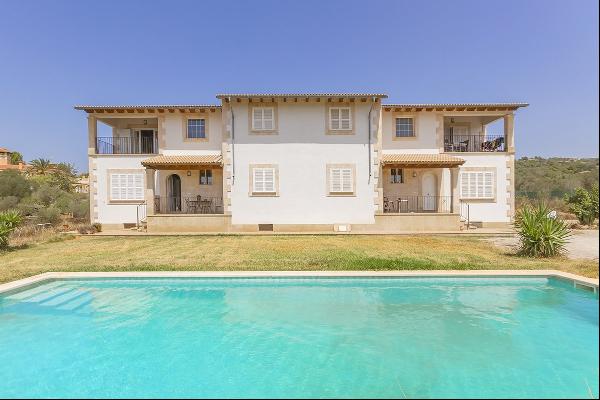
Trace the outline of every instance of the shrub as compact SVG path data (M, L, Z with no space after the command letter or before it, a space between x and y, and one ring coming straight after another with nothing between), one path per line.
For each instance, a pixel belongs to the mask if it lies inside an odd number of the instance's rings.
M19 202L19 198L15 196L8 196L4 197L0 197L0 211L3 211L16 208Z
M91 225L95 228L96 232L101 232L102 230L102 224L100 223L94 223Z
M63 196L64 192L59 188L49 183L41 182L38 188L33 192L31 197L33 202L45 206L49 206L54 203Z
M561 254L571 234L565 223L557 217L553 217L546 205L542 204L534 206L525 205L517 214L515 220L515 225L520 241L520 249L519 253L526 256L541 257L549 257Z
M77 227L77 229L78 233L83 234L93 234L97 232L98 232L94 226L90 224L84 224L86 225L81 225Z
M0 248L8 248L8 243L9 235L21 224L22 220L21 214L17 211L13 210L8 211L0 212Z
M598 185L594 185L589 191L581 187L576 189L573 193L565 195L565 201L569 206L569 211L576 215L581 224L592 225L598 216Z
M37 216L40 223L44 223L57 224L61 220L60 211L59 209L53 206L49 206L51 207L47 207L39 209L37 213Z
M17 171L12 170L0 171L0 197L10 196L14 196L20 199L25 197L30 194L32 189L30 183L22 174Z

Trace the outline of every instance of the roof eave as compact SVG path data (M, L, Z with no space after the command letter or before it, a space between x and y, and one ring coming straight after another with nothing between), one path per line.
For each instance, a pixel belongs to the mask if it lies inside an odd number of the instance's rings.
M307 98L362 98L366 97L387 98L387 94L379 93L232 93L228 94L217 94L216 97L221 100L231 98Z

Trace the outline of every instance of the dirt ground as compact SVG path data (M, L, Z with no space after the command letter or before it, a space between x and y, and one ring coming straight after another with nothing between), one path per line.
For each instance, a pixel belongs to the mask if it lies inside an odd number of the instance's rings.
M574 259L594 259L598 260L599 256L599 230L574 230L573 235L566 247L567 251L567 257ZM518 245L518 238L514 237L494 237L496 238L484 239L493 243L499 247L507 247L512 249L516 249Z

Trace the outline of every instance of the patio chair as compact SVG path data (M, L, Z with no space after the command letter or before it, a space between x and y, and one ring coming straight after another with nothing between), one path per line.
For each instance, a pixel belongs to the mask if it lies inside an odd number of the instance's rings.
M492 141L492 146L490 151L498 151L498 149L502 147L504 143L504 137L498 137Z
M224 211L223 199L219 197L220 198L215 198L213 201L214 213L223 213Z
M199 204L200 209L200 213L205 214L210 214L212 210L212 201L210 198L206 198L202 200L201 200Z
M469 143L469 139L462 141L458 143L459 151L462 152L466 152L468 151Z
M196 213L197 211L197 205L198 203L189 199L190 198L186 198L185 200L186 204L186 208L188 213Z
M444 147L445 151L450 152L454 151L454 146L450 139L449 138L445 138L444 141Z

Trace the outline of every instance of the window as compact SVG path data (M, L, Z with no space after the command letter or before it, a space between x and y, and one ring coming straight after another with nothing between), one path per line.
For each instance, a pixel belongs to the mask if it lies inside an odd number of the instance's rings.
M330 130L352 130L351 113L351 107L330 107L329 110L329 126Z
M329 169L329 192L332 194L338 194L342 193L346 194L354 192L354 177L353 168L346 167L344 168L333 167Z
M143 185L144 179L144 175L143 171L138 173L112 173L109 175L110 183L110 200L115 201L144 201L144 189Z
M461 198L472 199L494 199L494 172L490 171L475 171L473 172L461 172Z
M263 193L266 194L272 194L276 192L275 185L275 168L269 167L270 168L256 167L253 170L253 177L252 192L259 194Z
M274 107L256 107L252 109L252 130L262 130L269 131L275 129L274 116Z
M390 178L390 183L394 184L399 183L404 183L403 176L403 169L399 168L393 168L390 170L391 180Z
M212 185L213 182L212 177L212 170L210 169L201 169L200 172L199 184L202 185Z
M396 137L415 137L414 126L414 119L411 117L401 117L396 119Z
M205 119L187 119L187 138L194 139L206 138L206 134L205 127L206 129Z

